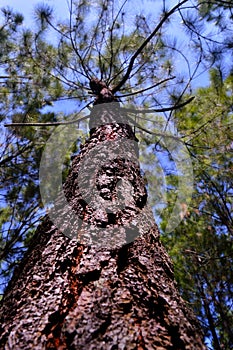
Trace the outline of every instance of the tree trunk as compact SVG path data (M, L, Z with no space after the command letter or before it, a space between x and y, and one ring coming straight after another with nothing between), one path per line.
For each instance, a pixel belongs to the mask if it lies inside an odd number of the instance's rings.
M108 95L105 100L97 101L96 106L90 116L90 137L82 148L80 154L73 159L72 168L64 186L64 192L69 205L64 205L62 195L57 199L52 215L47 216L38 228L32 243L23 261L15 272L2 301L0 349L76 349L94 350L133 349L171 349L205 349L198 322L178 293L174 280L172 264L164 248L159 241L159 233L151 210L147 204L147 194L139 166L137 140L117 102L102 104L111 100ZM56 227L51 219L56 214Z

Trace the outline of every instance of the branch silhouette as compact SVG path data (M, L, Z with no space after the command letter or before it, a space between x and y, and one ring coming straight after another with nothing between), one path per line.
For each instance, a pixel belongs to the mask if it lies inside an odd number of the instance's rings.
M4 124L5 127L20 126L41 126L39 127L47 126L51 126L66 125L78 123L87 119L91 116L88 115L74 120L61 122L56 122L36 123L35 122L29 123L24 123L18 122L20 123L14 123ZM180 104L172 106L173 107L168 107L157 109L139 109L139 110L132 108L119 108L121 109L125 112L130 112L135 114L144 113L162 112L175 110L184 106L191 102L195 97L193 96L184 102ZM148 133L152 133L142 128L140 125L136 123L138 125L134 125L141 129L147 131ZM88 107L89 103L88 105L83 108L83 109L87 107ZM132 118L132 122L135 123L133 120Z
M157 33L167 19L182 5L188 1L189 0L183 0L171 9L170 11L166 12L164 16L159 23L155 28L153 32L147 37L131 58L126 72L121 81L114 87L113 86L112 92L115 93L121 89L121 88L125 83L128 79L132 70L134 63L136 59L150 41Z

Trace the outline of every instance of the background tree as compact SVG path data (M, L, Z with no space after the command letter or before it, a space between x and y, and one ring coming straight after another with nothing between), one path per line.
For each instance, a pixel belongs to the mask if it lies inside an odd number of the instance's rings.
M191 206L182 223L172 234L164 236L164 241L170 249L170 253L173 257L176 265L177 277L184 297L192 303L202 322L207 333L213 341L213 349L223 348L230 349L232 345L232 271L231 267L232 261L232 165L232 74L223 81L222 72L218 69L212 69L210 79L211 83L209 87L198 89L195 102L176 113L181 133L185 134L188 130L188 143L193 156L193 160L195 175L195 189Z

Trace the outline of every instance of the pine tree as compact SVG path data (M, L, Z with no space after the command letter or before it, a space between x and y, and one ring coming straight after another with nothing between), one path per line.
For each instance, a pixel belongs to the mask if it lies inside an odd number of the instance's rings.
M1 276L10 276L15 265L19 265L7 290L2 305L10 313L12 303L17 304L17 300L27 298L28 311L39 297L49 295L54 300L50 305L55 311L51 313L41 307L44 318L40 314L43 336L34 339L53 348L62 342L69 347L72 341L69 335L55 336L63 332L62 325L84 289L91 293L107 283L98 276L107 273L117 279L116 285L126 289L126 306L139 305L145 297L146 304L141 305L144 313L140 320L147 318L144 311L148 309L149 318L161 325L164 336L155 340L163 346L169 338L166 347L187 346L192 337L183 340L187 330L169 328L170 321L159 323L165 314L155 316L155 312L149 313L149 306L158 304L163 311L164 301L152 298L154 287L150 284L156 269L157 282L161 278L161 285L156 282L157 294L165 298L161 288L162 284L172 290L181 311L187 309L173 288L172 269L167 256L159 242L157 230L147 203L147 195L139 167L136 133L128 125L140 126L129 118L128 110L139 116L131 105L144 107L143 118L151 105L155 110L166 101L172 103L174 108L158 108L161 112L172 111L181 105L182 97L203 63L206 69L226 58L232 47L231 38L227 35L230 30L232 5L229 1L198 2L190 7L187 1L179 1L171 10L167 9L165 1L161 1L161 15L156 26L141 14L135 15L134 24L129 30L129 19L126 0L117 9L113 0L99 1L95 8L89 12L91 1L70 1L70 20L55 24L51 8L46 5L37 8L38 31L34 33L30 30L17 31L23 17L8 10L3 10L6 21L0 30L1 49L0 63L5 75L1 76L2 120L11 119L13 123L25 123L22 129L11 125L12 131L6 134L7 146L3 149L1 163L2 196L6 204L1 210L1 262L5 270ZM58 100L75 99L82 105L85 100L90 107L90 98L97 95L96 105L90 116L90 137L78 157L74 159L70 174L64 187L66 196L77 215L73 217L72 212L61 194L55 201L56 207L39 227L21 264L21 256L34 234L41 206L37 176L40 159L44 145L51 131L48 127L71 116L58 116L54 113L47 113L43 110ZM181 234L164 237L168 247L178 237L171 252L175 261L180 261L181 253L190 254L189 266L196 277L203 266L193 269L203 258L210 261L206 250L210 241L214 244L213 227L209 230L207 219L204 226L211 232L203 234L203 251L191 249L186 239L185 252L182 245L187 226L187 220L180 226ZM174 14L179 16L183 27L190 36L190 48L195 54L195 66L192 71L192 58L184 55L180 46L164 30ZM207 299L203 289L208 281L203 274L201 279L194 280L198 300L194 306L203 322L202 307L198 308L198 301ZM219 308L218 299L212 298L224 321L224 328L217 326L217 338L221 332L224 345L228 345L225 316L230 320L231 316L226 309ZM63 271L66 276L66 286L60 300L47 284L44 273L53 280L52 289L62 281ZM185 273L176 274L184 295L192 303L193 299L188 287L191 280ZM228 203L209 202L228 226ZM175 79L175 53L187 66L188 78L179 73ZM30 344L29 337L21 340L15 336L13 328L10 338L6 325L4 341ZM156 150L165 152L160 142L161 133L150 134ZM128 289L124 286L130 275L135 283L132 289L133 301L128 303ZM222 193L219 184L224 185L219 174L220 182L212 181L213 186L207 188L211 194ZM17 316L20 320L19 333L30 327L30 320L25 327L21 305ZM57 36L56 44L47 43L46 38L49 28L53 28ZM149 263L156 258L163 270L144 267L143 258ZM127 99L130 105L123 111L115 96L121 92L121 101ZM168 176L171 189L176 187L180 176ZM22 280L32 291L30 297L20 289ZM112 147L102 149L102 142L121 140ZM188 311L193 337L197 326L192 315ZM46 267L48 250L53 248L57 251ZM217 258L225 251L224 238L218 246ZM205 179L201 177L204 172L200 171L200 182L206 184L212 173L207 171ZM211 24L211 38L202 26L203 22ZM111 162L105 167L101 162L98 152ZM109 317L99 329L103 334L108 328ZM89 170L86 178L83 166L87 155ZM178 122L171 113L167 117L165 129L170 121ZM113 284L109 288L114 294L117 287L117 298L121 289ZM147 146L149 141L140 133L137 137ZM99 196L89 203L94 193L95 181ZM186 134L178 141L189 147ZM68 308L54 307L61 299ZM209 309L210 320L216 316L212 305ZM75 258L88 267L83 272ZM188 233L191 238L194 227L191 220ZM103 242L105 250L109 252L106 258L102 258ZM151 127L151 121L142 120L144 133L146 123ZM97 269L89 268L89 261L98 265ZM38 264L42 264L45 272L38 273ZM42 123L46 127L34 130L34 126ZM48 179L55 178L54 172L47 172ZM63 178L70 162L67 156ZM80 143L80 138L72 150L76 151ZM172 307L174 299L169 299L168 305ZM73 270L82 272L77 278ZM169 197L170 203L174 205L174 197ZM37 287L43 282L41 294ZM96 125L96 115L102 123ZM161 252L163 262L159 256L153 252ZM143 285L147 291L141 289L135 285ZM92 23L94 14L99 21ZM213 130L218 130L218 126L212 123ZM188 122L186 126L192 129L192 123ZM206 335L212 328L207 325ZM76 128L77 136L83 134ZM67 245L68 256L63 251ZM44 191L51 191L48 184ZM111 270L118 270L116 277ZM196 210L196 218L202 223ZM229 20L226 27L225 14ZM30 276L31 269L37 272ZM136 297L136 288L141 298ZM94 332L92 343L98 332ZM68 121L75 128L76 123ZM150 156L147 152L147 159L150 163ZM194 127L194 135L199 128ZM226 291L226 299L231 294ZM139 338L144 339L141 331ZM193 147L199 147L194 141ZM5 322L10 325L10 318ZM54 243L58 237L59 244ZM160 119L156 116L156 124ZM168 217L171 212L168 207ZM149 226L144 225L145 220Z
M193 164L195 184L192 201L182 223L171 233L163 236L162 240L174 262L176 279L183 297L191 302L196 314L201 322L205 333L211 343L213 349L232 349L232 338L233 320L231 308L232 290L232 208L232 143L233 139L232 126L232 74L224 78L223 72L218 68L210 71L210 85L197 90L195 102L176 112L177 123L182 134L189 144L189 149L193 156Z
M140 174L137 140L133 131L112 92L104 83L96 81L90 85L97 96L94 108L90 117L90 137L83 146L81 152L73 161L71 170L64 186L64 190L68 205L64 206L62 196L58 196L55 206L58 228L50 221L49 215L38 228L29 250L10 283L5 294L2 310L1 323L1 348L20 349L176 349L205 349L197 321L177 292L171 262L159 239L159 233L151 211L147 204L147 195L144 182ZM79 180L80 176L86 189L85 198L89 198L89 202L84 201ZM81 163L87 159L93 164L82 168ZM92 195L93 185L99 189L99 195Z

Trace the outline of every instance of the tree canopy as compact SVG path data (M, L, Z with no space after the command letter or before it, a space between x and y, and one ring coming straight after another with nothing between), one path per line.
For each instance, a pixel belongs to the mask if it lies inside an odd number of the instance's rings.
M150 199L163 234L163 239L173 259L178 283L183 296L190 302L202 323L212 349L230 349L232 345L233 318L232 313L232 196L233 192L232 171L232 148L233 144L232 119L233 68L232 63L233 31L233 6L231 0L159 1L143 1L140 5L134 0L119 1L109 0L69 0L66 16L59 20L47 1L35 8L35 29L28 28L22 14L8 7L1 9L0 36L0 81L2 134L1 139L1 214L0 218L1 232L0 241L1 283L5 285L24 252L44 211L40 196L38 175L41 157L46 142L54 129L54 125L38 127L32 125L3 127L6 123L50 123L73 120L87 115L95 97L89 85L91 79L100 79L110 86L124 108L130 109L133 122L155 134L149 134L135 126L141 149L141 161L149 186ZM193 190L191 203L180 202L179 216L183 221L170 232L166 232L182 181L182 175L170 150L169 136L175 136L176 154L185 147L186 155L192 160ZM67 155L63 173L65 179L70 163L70 153L77 152L87 133L87 127L84 121L73 125L77 132L77 141ZM192 102L185 104L191 96L196 96Z

